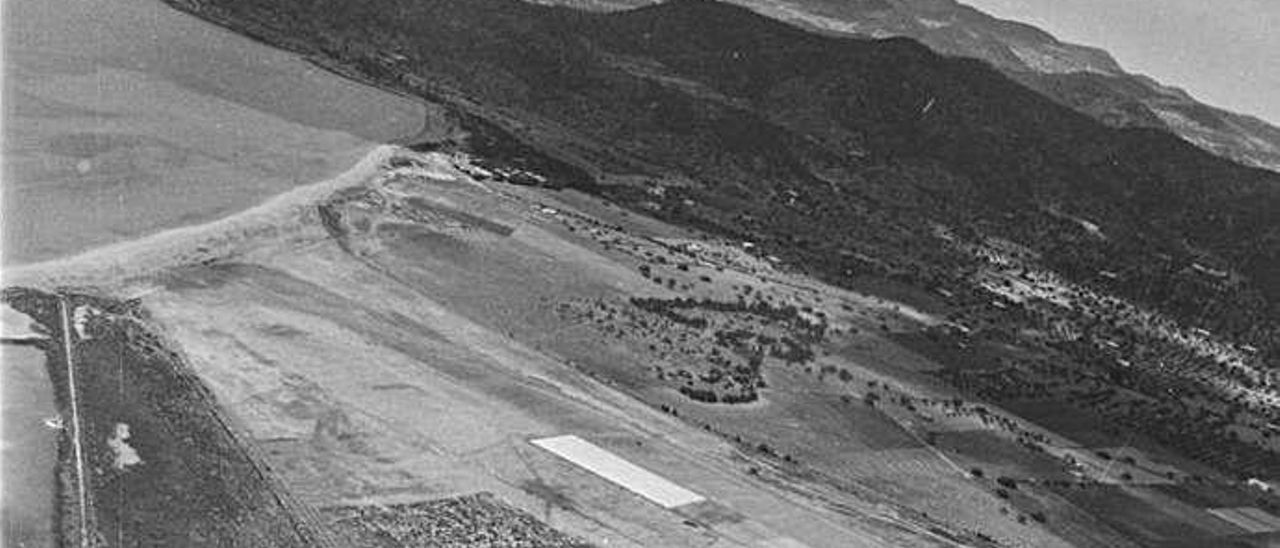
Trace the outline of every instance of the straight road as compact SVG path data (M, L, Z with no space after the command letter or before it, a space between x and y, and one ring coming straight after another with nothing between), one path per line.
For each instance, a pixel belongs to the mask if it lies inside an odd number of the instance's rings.
M65 296L59 295L59 311L61 319L61 328L63 348L67 370L68 395L70 402L72 418L72 435L73 451L76 464L76 473L79 511L80 539L79 545L84 548L90 547L87 522L88 510L84 459L81 438L81 424L79 411L73 352L73 342L69 306Z

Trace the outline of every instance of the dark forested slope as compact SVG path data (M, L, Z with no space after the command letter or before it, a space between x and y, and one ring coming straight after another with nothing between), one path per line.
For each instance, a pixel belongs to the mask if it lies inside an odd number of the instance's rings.
M588 189L676 221L758 241L778 256L838 284L851 275L882 275L928 287L962 275L967 261L932 235L937 222L968 236L999 235L1044 252L1048 264L1077 281L1091 281L1101 268L1122 274L1109 288L1195 324L1221 331L1275 353L1280 279L1280 175L1230 163L1157 129L1112 129L1027 89L979 61L943 57L908 39L870 41L819 36L733 6L701 0L680 0L627 12L587 13L508 0L173 0L181 7L275 43L308 53L369 78L453 104L473 120L594 175ZM1186 274L1191 264L1233 272L1230 283L1208 282ZM1080 228L1082 218L1102 229L1099 238Z

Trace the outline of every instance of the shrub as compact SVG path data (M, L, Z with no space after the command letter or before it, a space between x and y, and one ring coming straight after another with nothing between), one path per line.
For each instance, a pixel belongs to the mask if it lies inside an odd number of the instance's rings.
M707 389L699 389L686 386L682 386L679 390L679 392L696 401L707 403L717 403L719 399L714 391Z

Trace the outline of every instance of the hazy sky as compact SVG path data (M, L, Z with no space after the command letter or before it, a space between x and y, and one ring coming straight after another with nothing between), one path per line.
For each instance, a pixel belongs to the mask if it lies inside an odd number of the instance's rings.
M1280 126L1280 0L959 0L999 17L1026 22L1046 30L1065 41L1100 47L1109 51L1128 71L1146 74L1164 83L1184 88L1197 98L1209 104L1260 117Z

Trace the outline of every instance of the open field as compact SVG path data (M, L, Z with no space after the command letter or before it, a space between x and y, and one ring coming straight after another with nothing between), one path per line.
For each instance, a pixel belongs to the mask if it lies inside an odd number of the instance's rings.
M652 369L636 366L647 354L640 339L621 347L557 312L583 296L628 307L631 296L662 299L698 294L731 299L735 285L751 284L770 302L825 321L833 333L873 319L845 309L857 295L826 294L761 265L751 270L706 266L655 241L593 221L550 195L500 183L470 181L464 165L437 154L407 162L363 186L336 194L318 219L283 245L258 247L234 261L168 270L141 299L205 381L258 442L285 483L310 505L332 506L373 500L399 504L487 491L565 532L598 543L679 546L713 535L735 542L776 539L812 546L948 543L944 538L918 532L947 525L883 510L893 490L864 485L852 474L846 491L812 483L844 509L834 511L752 472L781 465L779 479L793 486L809 467L832 475L856 468L865 448L913 447L919 443L891 420L862 405L851 380L841 380L829 356L789 366L766 360L764 401L739 407L702 405L654 382ZM676 515L527 443L528 439L573 433L743 516L692 527ZM1053 541L1032 527L1013 525L1000 535L1033 535L1039 545ZM952 470L957 487L971 496L992 497ZM683 359L675 348L666 359L675 366ZM777 424L776 434L747 426ZM643 401L616 392L609 384L624 388ZM971 515L964 523L973 528L983 520ZM766 440L773 446L766 453L755 447ZM816 412L833 413L828 419L814 421Z
M183 347L195 367L256 438L281 446L297 440L273 467L315 505L383 497L424 499L487 490L567 532L628 545L686 545L701 535L642 500L528 444L526 438L570 431L583 435L628 436L638 444L663 446L687 470L703 470L701 483L682 483L711 497L730 488L704 461L727 458L712 436L682 429L656 411L637 407L542 355L454 312L441 303L351 259L333 243L322 242L303 255L275 256L267 266L233 265L177 271L164 280L166 289L143 298ZM811 521L813 545L849 544L858 535L799 511L780 511L768 518ZM765 491L743 487L747 502L785 509L791 504ZM450 261L480 260L474 242L447 256ZM544 506L539 501L550 492L562 503ZM492 243L496 235L476 233L469 236Z
M1087 447L1092 446L1102 447L1118 445L1124 441L1120 436L1114 424L1110 424L1103 418L1094 413L1076 407L1064 402L1037 400L1007 402L1003 405L1014 413L1077 442Z
M759 545L828 547L897 545L1114 546L1160 542L1186 533L1210 540L1239 532L1196 507L1173 504L1198 524L1185 531L1162 521L1091 526L1096 514L1127 505L1124 492L1086 481L1079 493L1048 484L1076 482L1061 455L1086 448L991 406L965 400L932 375L943 366L894 342L894 336L938 321L906 305L825 286L744 250L739 242L711 239L607 207L591 197L510 184L490 176L466 155L381 148L341 177L294 191L245 214L64 261L140 306L136 320L206 387L240 446L263 471L266 485L292 497L286 513L323 534L376 546L401 546L434 527L435 507L470 535L457 515L489 516L451 505L482 493L526 534L621 546ZM661 504L539 447L538 440L571 435L706 499L694 504ZM143 466L166 462L148 417L131 415L97 425L104 433L124 423ZM122 348L109 338L82 341L89 360L106 363ZM91 402L92 417L104 410L164 407L144 393L135 401ZM34 283L59 283L53 266L27 270ZM98 519L159 509L105 507ZM112 260L134 265L122 279L112 279ZM119 378L91 376L88 383L99 391ZM698 387L723 389L710 399Z
M1057 493L1096 516L1105 523L1124 532L1145 546L1159 546L1166 543L1185 541L1192 541L1211 546L1214 542L1226 542L1221 538L1246 532L1200 509L1175 503L1152 494L1153 492L1129 491L1121 487L1106 485L1055 488Z
M301 58L252 41L151 0L116 0L92 4L67 0L37 1L18 0L5 5L11 19L5 33L5 265L45 260L179 226L196 224L231 214L288 189L337 174L380 143L411 138L422 130L427 111L422 102L351 82L309 64Z
M209 387L260 461L307 507L378 503L405 504L486 491L568 534L625 545L690 545L709 535L747 544L764 541L813 546L879 545L884 537L928 546L940 541L909 534L911 523L860 502L856 513L826 509L747 473L754 455L655 408L645 406L582 374L583 362L569 368L555 350L556 345L578 345L570 324L562 331L545 329L569 295L668 297L679 294L642 277L633 264L564 221L573 210L562 204L538 205L521 187L471 182L443 155L428 155L378 177L305 189L290 205L312 200L325 190L358 197L357 187L376 192L344 206L340 225L282 204L205 227L175 231L129 247L121 256L161 257L141 262L113 287L140 298L150 324ZM719 503L741 519L712 518L698 527L529 444L527 440L571 431ZM130 441L144 463L161 462L145 420L133 418ZM209 247L202 261L181 267L184 244L209 240L223 244ZM82 258L65 263L83 265L100 280L111 278L101 261ZM764 282L793 297L811 294L776 282ZM284 220L292 223L286 231L257 229ZM491 299L493 287L509 288L501 300ZM389 157L372 155L368 161L385 167ZM736 280L752 277L736 271L724 274ZM217 260L221 253L237 253L235 260ZM648 247L655 242L627 237ZM29 279L50 281L34 272Z
M953 452L962 455L955 460L967 465L966 469L979 468L991 477L1006 476L1034 481L1063 480L1070 477L1061 462L1043 453L1029 451L1024 447L1008 439L984 430L973 430L958 432L944 432L936 437L935 446L949 454Z

